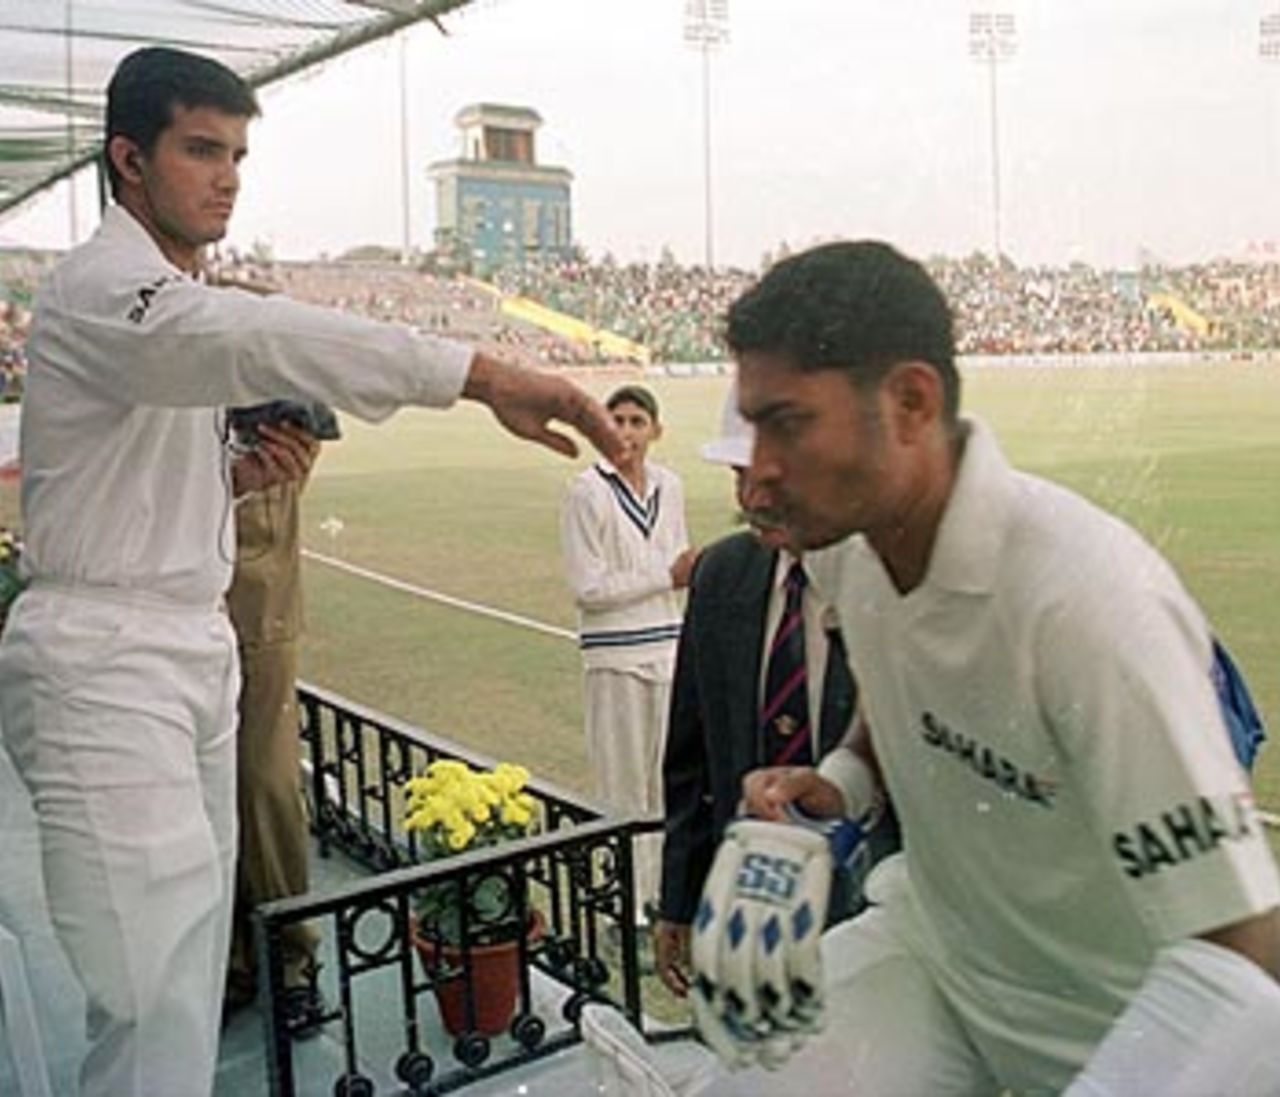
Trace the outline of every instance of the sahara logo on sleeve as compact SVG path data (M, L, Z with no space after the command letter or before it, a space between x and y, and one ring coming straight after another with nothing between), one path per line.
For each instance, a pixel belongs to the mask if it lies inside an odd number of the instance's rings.
M1138 879L1177 865L1214 850L1224 842L1250 838L1258 833L1252 796L1246 791L1233 794L1211 797L1203 796L1162 812L1157 819L1139 822L1132 830L1115 832L1112 839L1113 849L1126 876Z
M126 315L128 320L136 324L141 324L145 318L157 293L165 284L182 280L181 275L167 274L142 287L137 292L135 302Z

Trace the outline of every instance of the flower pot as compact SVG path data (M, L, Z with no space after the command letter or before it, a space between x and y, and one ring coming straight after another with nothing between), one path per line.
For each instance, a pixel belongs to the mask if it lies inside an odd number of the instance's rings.
M483 1036L496 1036L507 1030L513 1018L519 990L519 942L515 939L471 947L471 981L474 993L475 1026L469 1030L467 1023L467 984L463 949L452 945L420 936L415 922L412 932L412 943L428 976L434 978L441 968L459 969L455 976L435 980L433 987L445 1029L450 1035L457 1036L473 1031ZM545 920L538 910L531 912L525 940L531 944L541 938L545 930Z

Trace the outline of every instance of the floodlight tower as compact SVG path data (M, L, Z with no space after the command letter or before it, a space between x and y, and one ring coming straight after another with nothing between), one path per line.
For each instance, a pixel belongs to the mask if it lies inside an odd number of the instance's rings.
M969 23L969 53L972 61L987 65L988 75L991 158L993 231L995 260L999 264L1002 253L1001 212L1001 176L999 152L999 128L997 66L1012 59L1017 51L1015 15L1009 12L982 11L971 13Z
M1280 9L1261 16L1259 22L1259 56L1263 61L1272 62L1280 62Z
M704 178L705 264L709 271L713 265L713 232L711 154L710 85L710 56L713 51L729 42L728 11L728 0L685 0L684 40L687 45L699 49L702 55L702 82Z
M1260 16L1259 25L1259 42L1258 49L1260 58L1263 62L1272 63L1280 63L1280 9Z
M66 0L65 7L64 62L66 100L69 105L76 103L75 72L73 47L74 11L74 0ZM66 178L68 201L69 233L69 246L74 247L79 241L79 221L76 194L76 174L72 171ZM74 163L76 156L76 141L75 112L69 109L66 115L66 151L68 164Z
M399 107L400 135L401 244L400 261L402 265L409 265L411 249L409 198L410 181L409 158L409 109L407 83L407 61L408 35L406 29L399 32Z

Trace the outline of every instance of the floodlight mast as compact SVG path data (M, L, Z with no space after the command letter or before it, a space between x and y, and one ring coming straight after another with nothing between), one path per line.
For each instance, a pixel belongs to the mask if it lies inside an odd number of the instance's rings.
M401 196L401 248L400 261L402 265L409 265L411 254L410 204L409 134L407 72L408 28L403 28L397 33L399 52L400 172Z
M1259 40L1258 45L1259 57L1263 62L1272 63L1280 63L1280 8L1259 17Z
M74 9L73 0L65 0L64 64L66 99L68 104L75 103L75 68L73 47ZM76 196L76 179L74 173L67 176L69 247L74 247L79 241L79 220ZM66 141L68 162L74 162L76 155L76 133L74 112L68 110L66 117Z
M1280 9L1261 16L1259 22L1259 56L1261 60L1268 62L1280 62Z
M972 61L986 65L988 74L991 163L991 188L994 252L995 263L999 263L1003 252L1001 194L1001 174L999 148L999 128L997 66L1012 59L1017 48L1015 15L1009 12L982 11L971 13L969 21L969 53Z
M1280 63L1280 9L1260 16L1258 32L1258 53L1260 60L1266 63ZM1264 243L1264 256L1274 256L1274 251L1268 252ZM1238 346L1241 341L1238 335L1237 340Z
M710 54L729 42L728 0L685 0L684 40L686 44L699 50L702 55L702 98L703 120L704 186L704 230L705 266L709 271L714 264L711 151L710 80Z

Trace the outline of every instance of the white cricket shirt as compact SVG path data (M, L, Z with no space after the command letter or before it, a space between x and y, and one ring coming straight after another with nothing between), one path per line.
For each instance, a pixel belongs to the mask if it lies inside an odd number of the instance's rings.
M586 669L655 667L659 678L671 679L682 617L677 593L672 586L671 565L688 544L682 483L674 472L653 463L645 463L645 497L638 498L609 462L600 460L576 476L570 484L561 517L562 540L568 580L579 612L579 642Z
M1243 772L1235 760L1209 676L1211 652L1207 625L1168 564L1130 528L1066 489L1010 469L985 426L970 421L964 455L922 585L901 597L877 557L860 536L805 558L811 575L837 607L887 785L901 820L916 917L910 918L920 951L961 1014L980 1029L1065 1050L1064 1060L1095 1044L1140 984L1157 946L1264 912L1280 903L1280 884Z
M460 395L473 352L466 346L289 300L206 286L172 265L140 224L122 208L112 206L94 236L60 262L38 294L28 348L30 360L21 429L25 547L23 561L32 578L64 584L105 586L192 604L214 605L230 581L234 544L221 406L247 405L278 397L319 399L370 421L382 420L403 404L446 406Z

